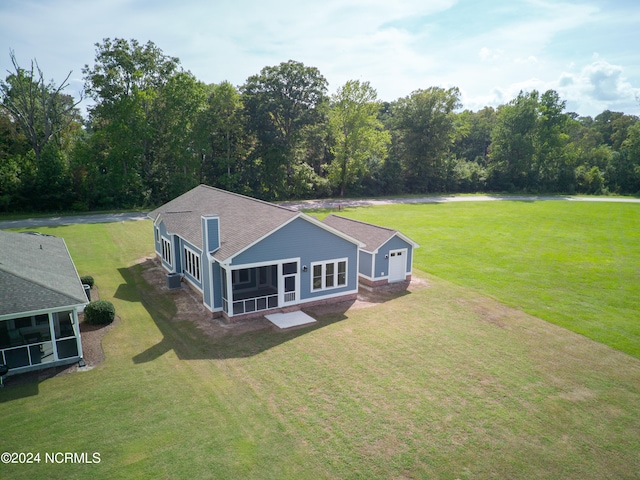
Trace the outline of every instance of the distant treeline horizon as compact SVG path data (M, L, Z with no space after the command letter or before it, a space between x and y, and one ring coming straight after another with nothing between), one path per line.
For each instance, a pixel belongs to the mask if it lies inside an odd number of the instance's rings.
M165 55L155 44L115 38L97 44L94 64L84 66L84 97L93 100L84 119L77 106L83 101L65 93L69 77L59 84L49 82L34 60L25 68L10 52L14 70L0 84L0 211L78 211L155 206L169 200L201 183L267 200L444 193L487 193L640 194L640 124L638 116L607 110L592 118L566 111L566 103L555 90L522 92L506 104L474 111L463 109L458 88L427 87L391 102L382 102L368 81L350 80L330 95L327 82L318 69L293 60L266 67L238 87L226 82L208 85L181 68L179 59Z

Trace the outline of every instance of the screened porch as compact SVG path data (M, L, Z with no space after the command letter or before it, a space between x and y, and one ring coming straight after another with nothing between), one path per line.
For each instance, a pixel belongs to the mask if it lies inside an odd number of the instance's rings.
M295 301L297 296L296 289L298 270L298 262L289 262L280 264L264 265L251 268L243 268L228 270L222 268L223 298L223 309L229 316L238 315L278 308L288 302ZM228 291L232 292L232 301L229 301Z
M36 367L45 367L48 362L52 364L61 360L81 357L77 316L74 310L48 313L5 320L0 321L0 363L8 366L10 371L15 370L32 369Z

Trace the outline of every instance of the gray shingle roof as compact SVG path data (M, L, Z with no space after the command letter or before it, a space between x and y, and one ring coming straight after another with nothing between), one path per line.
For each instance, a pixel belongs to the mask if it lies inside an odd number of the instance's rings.
M356 239L365 244L363 250L370 252L374 252L395 235L399 235L404 239L416 246L417 244L395 230L388 228L379 226L356 220L349 219L331 214L323 220L324 223Z
M269 233L301 214L295 210L204 185L200 185L149 213L149 217L156 222L163 221L169 233L175 233L202 250L201 216L206 215L218 215L220 220L220 230L221 246L213 256L219 261L224 261L241 251Z
M0 230L0 315L4 315L77 305L87 303L87 299L74 264L63 239L54 237L28 235Z

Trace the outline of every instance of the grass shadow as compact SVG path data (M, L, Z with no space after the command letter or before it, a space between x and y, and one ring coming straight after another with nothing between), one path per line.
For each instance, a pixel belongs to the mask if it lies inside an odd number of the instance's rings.
M39 395L39 384L47 379L52 378L58 375L67 373L68 370L76 368L77 362L69 365L54 366L49 368L7 376L3 380L4 387L0 389L0 404L22 398Z
M4 378L4 387L0 389L0 404L13 401L19 399L38 395L39 391L39 378L29 374L18 374L20 375L11 376Z
M133 362L137 364L152 361L170 351L174 351L180 360L190 360L241 358L256 355L301 336L344 320L348 318L348 311L353 305L355 301L334 303L328 306L319 306L302 309L316 320L317 323L285 330L279 329L262 317L242 321L230 324L225 322L220 318L213 318L210 312L203 310L201 297L186 286L176 290L169 290L163 285L164 273L157 263L150 259L141 264L119 270L126 284L118 288L126 299L132 301L133 295L129 292L136 291L136 297L151 317L163 336L161 341L133 357ZM189 303L186 308L188 313L181 312L175 304L179 303L184 308L185 301ZM410 292L398 292L397 295L388 294L384 298L392 299ZM150 284L147 279L151 276L155 277Z

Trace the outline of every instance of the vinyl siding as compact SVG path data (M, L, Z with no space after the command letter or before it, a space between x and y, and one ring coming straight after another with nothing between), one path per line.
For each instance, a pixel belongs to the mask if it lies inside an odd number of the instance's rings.
M202 230L206 235L203 239L203 249L209 251L207 252L212 252L216 250L220 247L220 243L219 232L220 234L219 225L220 219L216 216L204 216L201 218L202 224ZM209 242L205 245L205 241Z
M373 255L369 253L364 251L360 251L360 260L359 267L360 271L359 273L367 277L373 277L372 265L373 259Z
M316 298L353 291L357 289L357 262L358 246L302 218L297 218L251 247L233 258L232 266L238 266L244 264L264 263L288 259L300 259L300 288L301 300ZM311 292L311 264L341 258L347 258L347 284L343 287L337 288L327 291ZM303 266L307 266L307 272L303 271Z
M392 250L407 249L407 271L404 273L410 273L411 271L413 249L411 245L397 236L394 236L379 248L376 258L375 266L376 270L371 277L376 279L379 278L387 277L389 273L389 259L384 257Z

